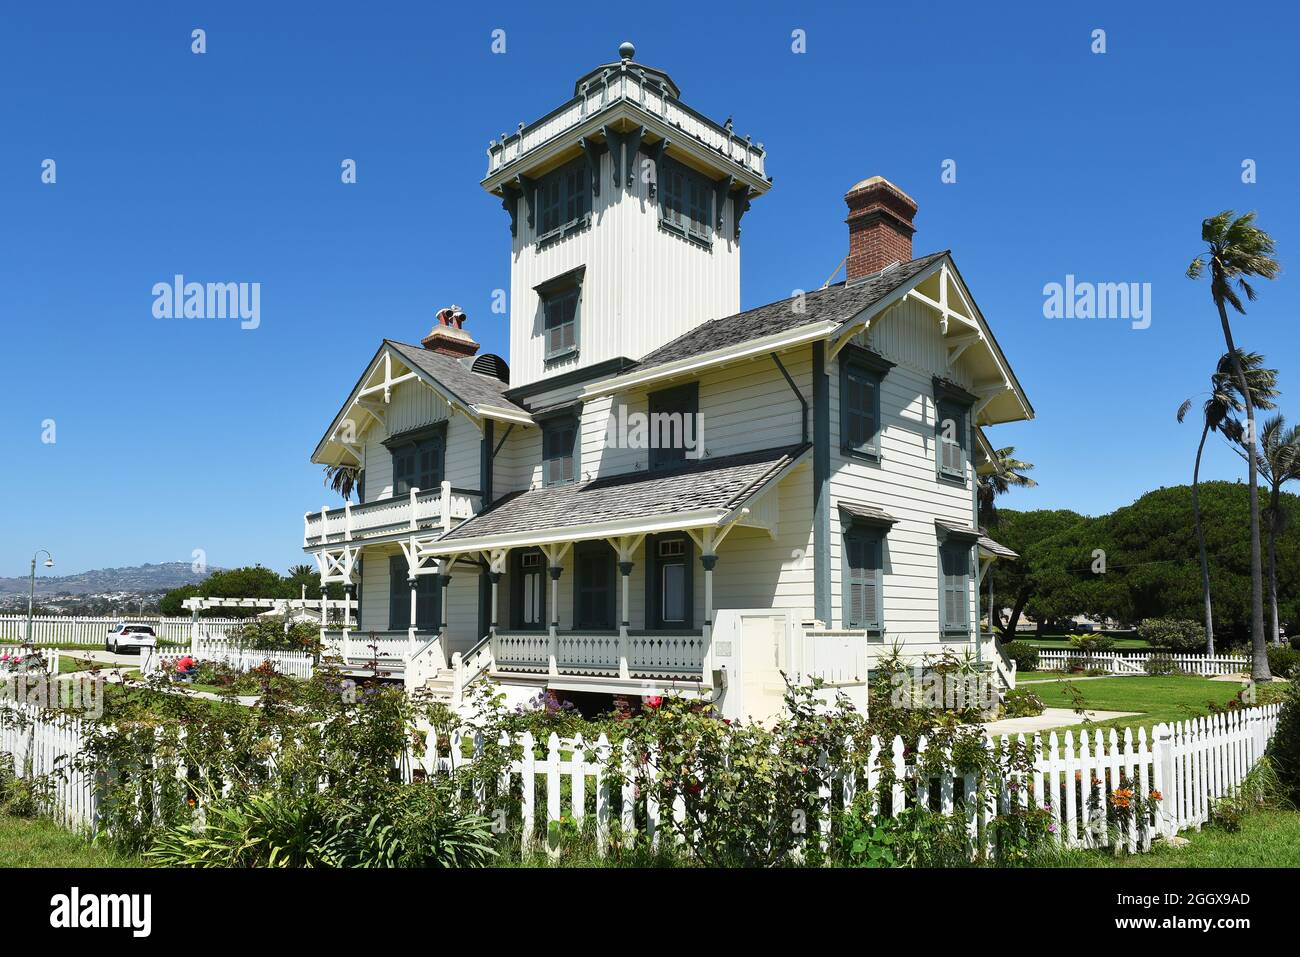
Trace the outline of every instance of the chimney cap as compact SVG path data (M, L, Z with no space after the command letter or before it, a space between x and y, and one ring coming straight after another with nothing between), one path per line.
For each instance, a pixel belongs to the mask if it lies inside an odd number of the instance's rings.
M846 198L854 193L875 187L883 188L896 193L914 206L918 205L915 200L903 190L884 177L878 175L874 175L858 182L845 193Z
M421 339L422 346L427 350L457 357L472 356L478 351L479 343L462 327L467 317L462 309L456 305L439 309L436 315L437 321L428 335Z

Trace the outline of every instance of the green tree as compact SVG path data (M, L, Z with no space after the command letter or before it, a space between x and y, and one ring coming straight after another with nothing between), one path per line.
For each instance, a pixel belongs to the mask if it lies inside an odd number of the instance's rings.
M1054 537L1075 526L1092 520L1069 510L1046 510L1020 511L1003 508L999 513L997 537L1000 542L1018 553L1020 557L1015 561L998 562L998 578L1000 591L1010 603L1009 617L1004 622L1000 609L990 611L990 620L1005 638L1014 638L1019 621L1043 586L1034 569L1036 561L1044 551L1052 548Z
M1203 427L1197 449L1193 473L1192 500L1201 570L1207 655L1215 654L1212 603L1209 571L1199 498L1199 475L1204 447L1209 433L1221 431L1230 437L1240 438L1241 425L1235 418L1243 409L1233 375L1231 357L1226 354L1221 357L1211 378L1209 396L1203 405ZM1240 357L1254 406L1258 408L1273 408L1277 371L1262 368L1263 356L1257 353L1247 353ZM1181 424L1192 404L1190 397L1178 408L1177 419Z
M1237 218L1230 209L1203 221L1201 235L1208 248L1190 263L1187 272L1189 278L1198 279L1209 266L1212 298L1219 315L1227 352L1232 358L1233 374L1244 401L1247 419L1244 441L1247 453L1249 488L1249 517L1251 568L1251 602L1252 676L1257 682L1270 679L1263 611L1263 570L1258 493L1258 458L1254 408L1250 400L1250 391L1238 350L1235 345L1227 310L1229 304L1240 315L1246 314L1239 292L1252 302L1256 294L1249 280L1255 277L1273 279L1280 271L1280 264L1273 258L1274 242L1269 234L1255 225L1255 212L1248 212Z
M1277 540L1288 524L1289 515L1281 500L1281 488L1287 482L1300 479L1300 426L1288 427L1284 417L1280 414L1267 419L1260 436L1259 470L1269 485L1270 491L1269 505L1263 512L1268 528L1268 565L1272 636L1274 644L1281 644L1277 588L1276 548Z

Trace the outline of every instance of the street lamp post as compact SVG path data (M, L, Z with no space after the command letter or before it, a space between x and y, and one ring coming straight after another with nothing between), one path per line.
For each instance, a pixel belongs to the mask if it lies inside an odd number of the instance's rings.
M32 640L34 605L34 591L37 557L43 553L47 556L43 566L51 569L54 565L51 553L44 549L39 549L33 556L31 563L29 602L27 628L25 639L28 644L34 644Z

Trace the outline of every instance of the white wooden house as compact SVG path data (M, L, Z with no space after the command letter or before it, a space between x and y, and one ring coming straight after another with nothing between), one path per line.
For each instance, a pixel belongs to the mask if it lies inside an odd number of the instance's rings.
M629 43L618 59L580 77L571 98L543 118L491 143L483 187L504 206L511 237L510 362L478 351L459 308L444 309L421 344L383 340L317 446L312 461L358 469L359 502L306 514L303 546L320 564L323 584L341 582L359 601L358 620L326 636L354 667L374 658L391 674L456 699L484 673L522 700L545 688L565 693L652 695L674 690L715 696L731 714L770 715L784 672L803 678L816 674L859 695L873 656L897 642L913 652L967 649L997 668L996 646L978 627L978 579L988 561L1015 556L981 535L976 525L975 474L990 453L983 427L1033 416L1031 407L949 252L912 257L914 201L880 176L864 180L847 192L849 236L844 281L786 300L739 312L741 217L770 187L763 147L687 107L669 75L636 62Z

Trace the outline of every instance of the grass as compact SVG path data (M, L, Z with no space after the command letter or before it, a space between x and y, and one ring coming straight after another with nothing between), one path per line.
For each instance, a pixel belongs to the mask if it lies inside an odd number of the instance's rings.
M1047 636L1043 638L1029 637L1017 637L1017 640L1039 649L1058 650L1069 650L1073 647L1068 636ZM1116 638L1111 650L1129 650L1146 651L1151 650L1151 645L1144 640L1137 638Z
M1179 721L1211 714L1211 704L1221 707L1236 698L1242 686L1235 682L1216 681L1196 676L1135 677L1107 677L1074 681L1067 679L1033 683L1032 688L1048 707L1073 709L1076 701L1070 689L1077 692L1088 710L1141 712L1138 716L1095 722L1090 728L1151 728L1158 723ZM1070 726L1076 730L1086 726L1080 723Z
M109 848L90 844L80 836L64 829L51 820L42 818L29 819L0 814L0 867L92 868L144 866L142 861Z
M1086 850L1061 850L1042 862L1038 866L1098 868L1232 868L1257 867L1300 868L1300 812L1292 810L1258 810L1244 816L1241 831L1229 832L1217 827L1208 827L1201 831L1186 831L1180 835L1191 842L1188 846L1176 849L1157 841L1150 852L1116 858L1109 852Z

